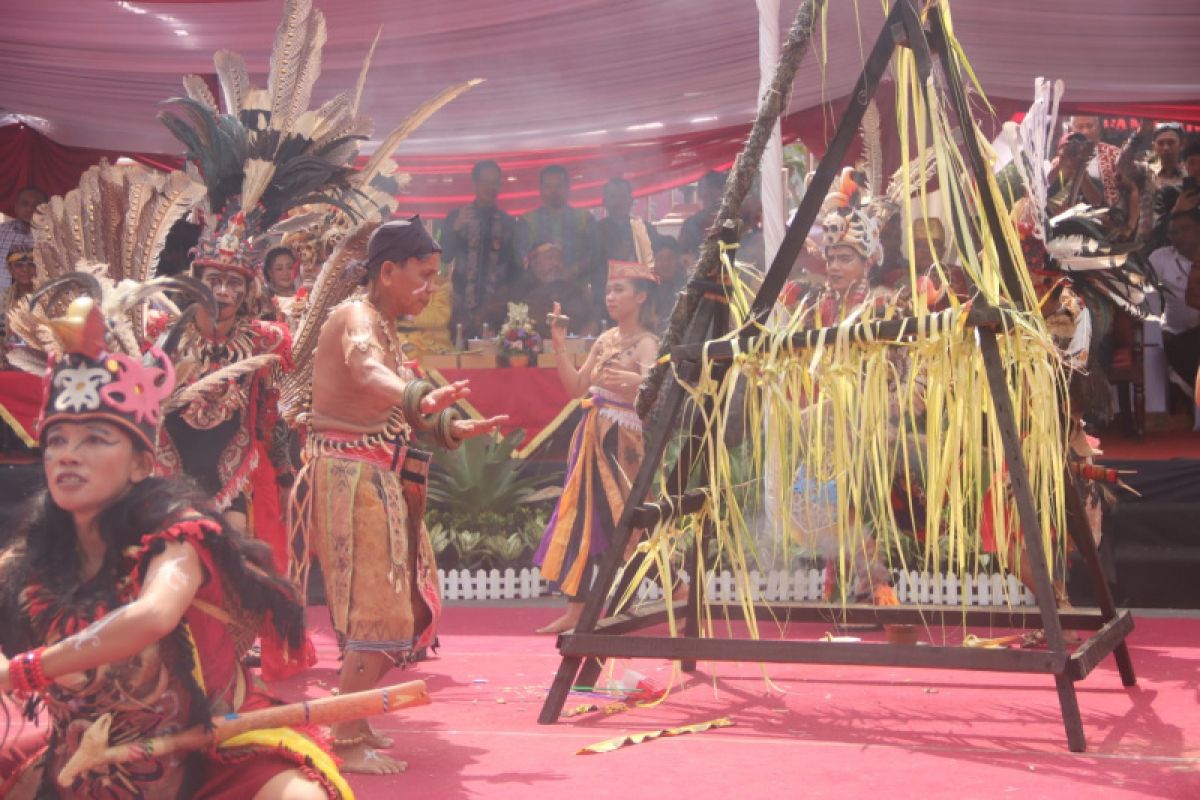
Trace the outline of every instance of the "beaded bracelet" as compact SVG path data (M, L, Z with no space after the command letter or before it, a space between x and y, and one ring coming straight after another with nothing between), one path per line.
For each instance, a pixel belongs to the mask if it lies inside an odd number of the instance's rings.
M426 396L434 390L434 386L426 380L412 380L405 385L402 400L401 407L407 421L416 429L420 431L428 431L433 429L436 423L435 416L422 413L421 408L421 403Z
M9 677L13 691L19 695L26 696L45 691L50 686L51 682L47 677L42 666L42 657L45 647L20 654L9 662Z
M27 673L32 690L36 692L44 692L51 684L45 673L42 661L45 647L28 652L25 657Z
M9 680L12 692L21 697L28 696L32 691L24 669L23 658L23 654L16 657L9 662Z
M462 419L462 414L453 408L447 408L437 415L436 424L434 431L434 436L439 446L451 450L457 449L460 445L462 440L455 436L453 432L453 423Z

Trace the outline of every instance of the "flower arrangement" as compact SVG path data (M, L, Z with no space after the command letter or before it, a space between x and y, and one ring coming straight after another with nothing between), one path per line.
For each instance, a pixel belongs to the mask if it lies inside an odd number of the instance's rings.
M508 303L508 316L499 333L498 360L502 366L513 366L536 362L536 355L542 351L542 338L537 332L532 321L529 317L528 305L523 303Z

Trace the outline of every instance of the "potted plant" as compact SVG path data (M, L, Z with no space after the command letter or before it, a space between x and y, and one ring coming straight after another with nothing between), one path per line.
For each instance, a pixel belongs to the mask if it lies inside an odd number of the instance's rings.
M528 304L518 303L508 303L508 319L500 329L497 356L498 367L518 367L537 366L537 356L542 350L542 340L529 317Z

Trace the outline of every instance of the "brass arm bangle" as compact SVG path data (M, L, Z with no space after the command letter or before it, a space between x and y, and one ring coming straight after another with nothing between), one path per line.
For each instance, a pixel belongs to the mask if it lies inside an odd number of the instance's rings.
M434 428L434 437L438 445L446 449L453 450L459 447L462 440L454 435L453 424L463 418L461 413L457 409L448 408L438 414Z
M408 423L418 431L428 431L433 429L435 425L435 415L426 415L421 412L421 402L435 387L426 380L412 380L405 385L402 399L401 408Z

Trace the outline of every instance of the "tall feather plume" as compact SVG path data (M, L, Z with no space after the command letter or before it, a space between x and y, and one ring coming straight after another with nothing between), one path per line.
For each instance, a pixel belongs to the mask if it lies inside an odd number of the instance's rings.
M402 123L388 135L363 168L355 177L355 183L359 185L370 183L372 179L382 172L383 164L401 143L435 113L444 106L473 87L483 82L483 79L476 78L450 86L434 97L424 103L408 115Z
M347 92L341 92L321 105L314 113L318 122L309 135L310 139L317 140L327 135L330 131L351 121L353 117L351 110L351 100Z
M215 52L213 60L221 90L226 113L237 116L244 106L246 97L250 90L249 76L243 57L237 53L226 49Z
M10 310L7 317L9 331L23 343L23 347L9 349L10 362L22 369L26 368L13 362L11 357L15 352L23 351L35 354L34 362L38 365L26 371L41 373L45 371L48 355L52 352L57 352L56 340L51 331L48 317L41 308L18 307Z
M69 250L73 257L66 265L66 272L74 271L78 263L87 260L86 241L83 224L84 217L81 198L79 192L69 192L64 199L63 229L62 234L68 238Z
M164 413L186 405L201 397L204 393L222 385L276 364L281 360L278 354L263 354L243 359L206 375L193 383L185 385L180 381L181 388L174 392L164 405Z
M16 369L28 373L37 375L44 374L47 369L47 351L38 348L18 347L6 351L7 362ZM19 332L13 329L14 333L23 337ZM32 341L27 338L23 341Z
M316 140L313 145L313 150L319 153L346 141L352 142L357 146L358 141L371 137L374 129L374 123L372 119L365 117L352 117L346 116L336 125L325 126L329 129L323 133L318 128Z
M867 176L868 186L872 195L878 195L883 192L883 162L882 129L879 110L874 100L871 100L864 112L861 125L861 134L863 145L863 153L864 171Z
M64 202L61 196L55 196L47 203L39 207L31 221L33 230L43 230L47 232L45 236L39 237L35 236L35 260L38 270L38 283L44 283L69 271L68 264L69 253L64 252L66 246L55 246L63 229Z
M370 47L365 57L358 76L351 106L351 111L353 115L357 115L361 104L361 100L370 66L378 43L382 32L382 25L377 30L377 31Z
M294 419L307 403L317 342L320 330L333 308L352 295L361 286L358 277L350 267L353 262L365 259L368 240L379 223L375 221L360 225L340 243L323 265L308 300L304 314L297 327L293 340L292 354L294 367L283 379L280 388L280 405L288 419Z
M121 251L120 260L130 272L128 277L134 280L142 280L145 276L138 274L139 270L133 266L138 260L138 253L143 243L138 240L136 233L141 219L147 208L154 200L156 192L155 180L139 170L129 176L125 183L127 195L125 222L122 227L123 237L120 246Z
M920 191L921 187L927 185L933 178L936 173L936 154L932 148L928 148L923 157L919 156L902 165L893 173L888 186L886 194L888 201L898 207Z
M287 131L296 129L299 119L309 106L314 85L321 72L322 58L322 51L327 39L327 33L324 15L318 10L314 9L309 16L305 32L305 39L296 78L292 90L284 99L285 120L276 128Z
M123 233L127 220L130 199L126 187L123 169L102 162L99 174L100 203L105 217L105 224L100 234L103 241L103 252L106 257L110 276L118 281L127 276L128 265L124 258L123 245Z
M101 262L104 251L104 234L107 221L101 217L99 181L99 170L89 169L81 178L77 193L81 250L81 259L90 262ZM100 220L100 225L91 224Z
M217 102L204 79L197 75L192 74L184 76L182 81L186 95L192 100L208 108L214 115L220 112Z
M275 130L286 130L289 122L286 115L286 109L303 66L304 59L309 55L308 42L310 17L313 12L311 0L285 0L283 17L277 29L271 56L267 90L271 100L271 114L270 127Z
M182 172L174 171L164 176L155 176L153 201L146 206L138 221L135 237L133 258L128 262L129 277L137 281L145 281L151 277L170 231L174 224L202 202L206 188Z
M1029 199L1032 217L1029 221L1032 225L1035 236L1044 242L1048 237L1044 220L1048 199L1047 195L1048 185L1047 165L1056 146L1055 132L1058 108L1065 86L1061 80L1050 83L1041 77L1035 79L1034 100L1020 125L1007 121L1003 127L1003 135L1013 154L1013 161Z
M54 313L82 291L99 292L111 335L125 353L140 353L144 295L135 302L124 301L149 275L172 225L203 200L204 187L178 171L165 176L143 167L118 168L104 161L85 172L78 187L62 198L54 198L34 220L35 254L52 286L53 280L78 270L94 277L85 279L91 288L80 283L78 274L73 285L64 284L64 292L46 297L47 313Z
M223 208L229 197L241 190L243 167L248 151L248 137L245 129L235 116L227 115L214 115L212 111L201 104L186 98L175 98L165 102L158 118L186 146L189 170L194 169L207 187L210 207L215 210Z

